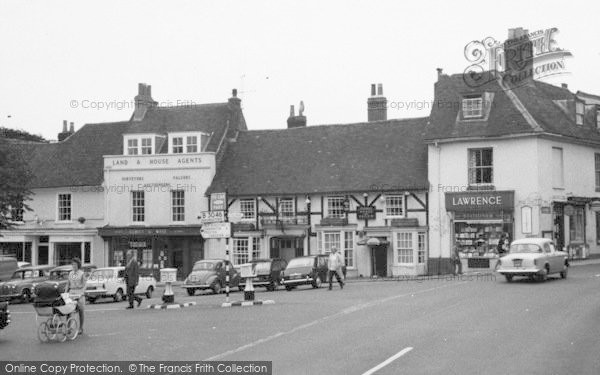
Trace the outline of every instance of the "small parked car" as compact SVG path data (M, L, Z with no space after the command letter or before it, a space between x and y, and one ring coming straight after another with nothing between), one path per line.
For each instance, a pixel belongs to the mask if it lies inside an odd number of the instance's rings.
M543 281L547 279L548 275L558 273L563 279L567 277L569 264L568 259L568 253L556 250L554 243L550 239L544 238L527 238L513 241L508 254L500 258L496 271L504 276L507 282L511 282L515 276L525 276L539 281Z
M226 285L226 267L229 261L222 259L212 259L208 260L202 260L195 263L191 272L184 281L182 288L186 289L189 296L193 296L197 290L204 290L211 289L215 295L216 294L220 293ZM232 266L230 266L230 288L238 287L240 280L240 273Z
M87 280L85 294L86 298L90 303L94 303L99 298L111 298L116 302L122 301L126 296L127 291L125 279L125 267L121 266L111 267L99 268L92 271ZM142 269L140 272L139 281L134 293L137 295L144 295L148 298L152 298L152 294L156 288L156 280L151 273L145 273Z
M0 300L8 300L8 301L17 299L23 302L31 302L34 294L34 289L36 285L48 279L49 278L50 270L54 268L54 266L32 266L19 269L13 273L12 277L10 280L0 284Z
M313 288L320 288L323 282L327 281L328 267L328 255L310 255L291 259L282 275L281 282L285 287L288 292L299 285L312 285Z
M285 270L287 263L284 259L277 259L260 259L252 260L250 263L254 265L257 276L252 281L253 286L266 287L267 291L275 291L280 284L281 273ZM239 285L241 290L245 288L246 283L246 279L242 278Z
M50 270L49 279L37 285L56 284L58 289L60 293L63 293L66 289L68 282L68 277L73 268L71 265L62 265L64 266L59 266ZM83 270L86 277L89 277L90 273L97 268L95 265L82 265L81 269Z

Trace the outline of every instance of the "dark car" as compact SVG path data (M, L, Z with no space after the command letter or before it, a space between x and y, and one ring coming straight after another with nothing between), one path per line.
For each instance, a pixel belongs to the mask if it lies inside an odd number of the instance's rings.
M0 329L4 329L10 322L10 313L8 309L8 303L6 302L0 302Z
M54 268L53 266L33 266L19 269L14 272L12 277L10 280L0 284L0 300L6 300L19 299L23 302L30 302L32 299L35 286L49 278L50 270Z
M59 266L50 270L49 278L38 285L47 284L56 284L60 293L65 292L68 282L68 278L69 274L74 268L70 265L62 265L64 266ZM95 265L82 265L82 269L87 278L91 272L97 268Z
M291 259L283 273L281 280L281 282L289 292L291 290L299 285L312 285L313 288L319 288L323 282L327 280L328 266L328 255L310 255Z
M240 279L240 275L231 264L226 260L222 259L198 260L194 265L192 271L186 278L182 287L187 290L188 295L193 296L197 290L202 290L211 289L216 294L220 293L226 285L226 265L230 264L230 287L233 288L238 286Z
M287 263L285 260L276 258L277 259L259 259L253 260L249 263L254 264L257 276L252 281L253 286L266 287L267 291L272 291L276 290L280 283L281 273L285 270ZM240 289L245 288L246 283L246 279L242 278L240 281Z

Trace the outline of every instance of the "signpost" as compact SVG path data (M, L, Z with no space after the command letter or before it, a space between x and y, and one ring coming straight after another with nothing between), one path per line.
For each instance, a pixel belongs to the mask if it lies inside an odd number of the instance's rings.
M203 224L225 222L225 211L221 210L217 211L202 211L198 217L202 225Z
M227 206L226 193L212 193L210 197L210 210L213 211L225 211L227 210Z
M220 222L216 223L211 223L203 225L200 230L200 234L201 234L203 238L225 238L227 239L231 237L231 223L227 222Z

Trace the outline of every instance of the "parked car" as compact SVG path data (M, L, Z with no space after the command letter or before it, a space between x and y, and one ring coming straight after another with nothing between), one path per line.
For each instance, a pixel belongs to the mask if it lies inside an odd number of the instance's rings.
M249 262L255 266L257 277L253 278L252 284L255 286L265 287L269 291L275 291L280 284L281 274L288 264L284 259L277 259L257 259ZM246 282L246 278L241 278L239 286L241 290L245 288Z
M291 259L283 273L281 280L281 284L285 286L286 290L290 291L291 290L299 285L312 285L313 288L318 288L327 280L328 268L328 255L312 255L310 256L299 257Z
M57 285L58 290L62 293L65 291L68 283L68 277L73 268L71 265L63 265L51 269L48 280L44 281L37 285L53 284ZM88 278L91 272L97 268L95 265L82 265L82 269Z
M35 286L49 278L50 270L54 268L54 266L32 266L19 269L13 273L12 277L10 280L0 284L0 300L11 300L18 299L24 302L28 302L32 301L33 294Z
M117 267L111 267L99 268L92 271L87 280L85 294L86 298L90 303L94 303L99 298L111 298L116 302L122 301L126 295L127 290L125 280L125 267L119 266ZM156 288L156 280L151 273L147 274L141 271L138 284L135 290L135 295L144 295L148 298L151 298L153 293Z
M191 272L184 281L182 287L187 290L188 296L193 296L197 290L204 290L211 289L215 295L216 294L220 293L226 284L226 265L230 264L229 261L221 259L212 259L210 260L202 260L195 263ZM240 274L232 265L230 268L230 288L238 287L240 280Z
M10 279L14 273L18 268L18 263L16 259L12 257L8 257L0 256L0 282L5 281Z
M0 329L4 329L10 322L10 312L8 309L8 302L0 302Z
M527 238L513 241L508 254L499 259L499 264L497 268L497 272L505 276L507 282L511 282L515 276L524 276L541 281L546 280L547 276L558 272L562 278L566 278L569 266L567 253L556 249L553 242L549 239L543 238Z

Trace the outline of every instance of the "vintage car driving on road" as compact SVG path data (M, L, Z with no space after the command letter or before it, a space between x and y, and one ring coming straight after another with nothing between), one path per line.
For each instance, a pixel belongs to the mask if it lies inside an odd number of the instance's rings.
M514 276L524 276L541 281L545 281L549 274L559 273L562 278L566 278L569 265L567 252L557 251L554 244L550 239L542 238L528 238L516 240L511 244L509 253L505 256L499 259L499 263L497 272L505 276L507 282L511 282Z
M266 287L267 291L272 291L276 290L280 283L281 274L286 267L287 263L284 259L274 258L276 259L256 259L249 262L254 265L257 276L253 278L252 282L254 287ZM245 288L246 283L246 279L242 278L240 281L240 289Z
M126 295L127 291L125 280L125 267L119 266L117 267L111 267L99 268L91 272L87 280L85 294L86 298L90 303L94 303L99 298L103 298L107 297L112 298L116 302L122 301ZM139 282L135 290L135 295L144 295L148 298L151 298L153 293L156 288L156 280L151 274L147 274L140 270Z
M0 284L0 300L8 300L19 299L23 302L31 302L34 293L34 289L36 285L48 279L51 270L55 266L32 266L19 269L13 273L12 277L10 280Z
M220 259L198 260L194 265L192 271L186 278L182 287L187 290L188 295L193 296L197 290L202 290L211 289L214 294L219 294L226 285L226 266L229 262L226 260ZM240 276L237 270L232 266L230 266L230 288L239 286Z

